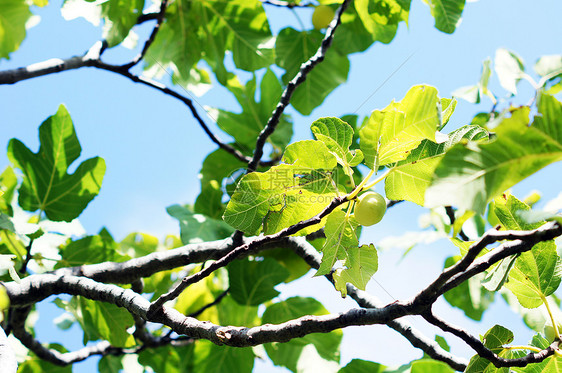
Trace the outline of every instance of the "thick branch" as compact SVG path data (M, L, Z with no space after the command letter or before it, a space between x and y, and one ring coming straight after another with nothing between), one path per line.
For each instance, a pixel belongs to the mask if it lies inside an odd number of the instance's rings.
M174 309L162 308L152 316L148 315L150 302L140 295L128 289L124 289L114 285L102 284L83 277L67 276L48 274L32 275L23 279L20 284L14 282L5 284L12 306L17 307L26 305L27 294L33 293L37 301L54 294L61 294L80 295L92 300L108 302L127 309L131 314L139 315L149 321L159 323L169 327L177 333L200 339L206 339L218 344L240 347L252 346L272 342L285 342L291 339L302 337L311 333L328 332L349 326L383 324L411 313L410 307L395 302L383 308L369 309L352 309L343 313L318 316L306 316L276 325L268 324L251 328L215 325L209 322L199 320L183 315ZM23 323L15 323L14 329L19 328ZM22 338L27 338L22 333Z
M317 52L308 60L302 64L298 73L288 84L283 93L277 106L274 110L266 125L257 138L253 159L248 164L248 172L255 171L263 155L263 149L268 138L275 130L284 111L289 104L292 96L297 87L306 80L308 73L318 64L324 60L327 51L332 43L335 31L341 21L341 17L351 0L344 0L327 29L326 34Z
M42 359L57 365L64 366L70 365L87 359L92 356L98 355L102 356L111 355L137 354L147 348L155 348L167 345L183 345L193 343L193 339L182 337L176 339L166 338L160 338L156 339L151 343L129 348L123 348L111 346L108 341L102 341L94 345L85 347L81 349L72 352L62 353L56 350L45 347L22 327L14 329L14 336L20 340L22 344L32 351Z

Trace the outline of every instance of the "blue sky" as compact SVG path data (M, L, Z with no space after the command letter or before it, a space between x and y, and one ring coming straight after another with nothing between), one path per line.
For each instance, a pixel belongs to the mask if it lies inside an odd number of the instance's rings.
M141 231L163 238L166 233L180 233L177 224L164 210L168 206L177 203L193 203L199 191L198 173L202 161L215 147L196 124L183 104L160 93L108 72L85 68L21 82L11 86L0 86L0 148L5 149L10 138L18 138L36 152L38 145L37 128L46 117L55 113L59 104L65 103L72 117L83 149L81 160L98 155L106 160L107 170L101 193L79 218L87 232L93 234L105 226L119 240L131 231ZM541 55L560 54L562 2L554 0L535 2L516 0L467 2L461 25L453 35L444 34L435 29L428 8L419 0L413 0L408 28L402 24L394 41L388 45L377 43L366 52L351 56L351 70L347 81L328 97L325 103L306 118L289 109L295 120L295 140L310 138L309 124L319 117L355 113L363 117L375 109L384 107L393 99L401 99L412 85L425 83L437 87L442 97L448 97L456 88L478 82L482 60L494 56L496 49L503 47L518 53L524 61L528 72L533 76L532 65ZM64 58L83 53L100 37L99 29L80 19L66 23L60 16L60 1L53 1L49 7L36 11L42 18L38 25L29 30L27 39L9 61L0 61L0 69L16 68L51 58ZM367 289L387 301L397 298L412 296L442 268L444 257L457 253L451 245L443 241L417 247L401 262L401 251L382 251L380 269L375 278L385 290L372 281ZM393 331L381 326L350 328L345 331L342 349L342 364L355 357L393 365L422 355ZM440 302L436 310L477 334L482 334L495 323L500 323L520 333L515 342L526 343L530 335L502 301L497 301L481 324L461 319L461 313ZM382 237L419 229L417 217L424 210L410 204L401 204L391 209L381 224L364 230L363 241L378 243ZM310 276L295 285L283 288L282 299L299 294L319 297L332 312L353 307L353 302L341 300L325 281ZM534 189L541 190L545 201L556 197L560 191L562 166L558 164L549 167L512 189L515 195L522 198ZM484 98L483 104L477 106L461 101L447 128L451 130L468 123L476 112L490 110L492 104ZM200 104L236 110L236 104L224 90L217 88L197 100ZM81 345L81 333L74 332L72 338L56 334L46 325L39 330L41 340L64 338L71 349ZM291 12L276 10L270 25L275 31L287 24L300 28ZM520 96L513 103L525 103L533 96L529 83L519 83ZM112 52L112 60L125 61L136 53L122 49ZM416 319L409 320L432 336L435 331ZM492 77L491 89L501 96L507 94ZM471 352L452 342L454 351L468 358ZM76 366L76 371L93 371L95 364L85 363ZM311 10L298 11L306 25L310 24ZM0 154L0 170L9 164L3 150ZM275 371L260 364L258 371ZM142 36L148 31L145 26L139 32ZM209 119L213 131L218 129Z

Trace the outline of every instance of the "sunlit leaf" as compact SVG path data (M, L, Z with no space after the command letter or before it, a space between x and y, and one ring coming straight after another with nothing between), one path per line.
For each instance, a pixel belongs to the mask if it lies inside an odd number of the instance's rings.
M41 145L38 153L34 153L17 139L11 139L8 148L8 156L13 164L23 172L24 176L23 183L19 189L19 205L27 211L34 211L38 209L44 212L49 219L57 221L70 221L79 216L91 200L96 197L100 190L105 170L105 161L100 157L91 158L81 163L73 174L68 174L68 169L75 160L80 156L81 148L76 135L72 121L65 107L61 105L56 114L44 121L39 129L39 136Z
M338 162L343 168L346 175L350 176L354 173L351 168L359 164L363 158L361 150L351 151L348 149L352 144L354 133L353 129L349 124L338 118L320 118L311 125L311 129L317 140L322 141L335 156Z
M13 214L13 210L11 205L14 194L17 184L17 178L14 172L13 168L8 166L0 175L0 211L10 216L14 215Z
M138 18L142 13L144 6L144 0L135 0L131 1L127 0L109 0L102 4L102 11L105 21L103 38L108 42L108 46L111 47L115 46L121 43L127 36L132 27L136 24Z
M28 2L24 0L0 0L0 59L4 58L9 59L10 53L16 51L26 36L26 23L31 15Z
M496 325L486 332L486 333L481 339L485 346L493 352L503 358L518 358L523 356L526 354L519 350L508 350L502 348L513 341L513 333L509 330L499 325ZM502 368L496 368L490 361L478 355L474 355L471 359L465 371L467 373L488 372L492 373L499 372L503 372Z
M524 67L521 58L515 53L502 48L501 48L496 51L494 60L495 70L501 85L505 89L509 92L515 95L517 92L516 86L518 82L522 77L524 73Z
M410 89L402 101L392 103L381 111L377 110L372 113L370 118L362 127L360 131L361 146L365 159L365 163L368 167L373 168L379 165L384 165L402 160L408 157L409 153L419 145L423 139L435 140L435 132L439 124L439 118L437 90L429 86L416 86Z
M336 289L344 296L346 293L346 283L350 283L363 291L371 278L378 269L378 256L377 251L374 245L370 244L347 250L347 258L343 261L344 269L338 268L333 275Z
M381 373L385 371L386 367L383 365L370 361L359 359L353 359L344 367L339 370L338 373Z
M455 144L465 140L473 141L488 140L488 132L479 126L469 125L461 128L449 134L449 139L442 143L438 144L430 140L423 140L417 148L413 150L409 156L398 164L387 177L385 183L385 191L388 198L396 200L407 200L422 205L424 204L424 197L426 189L430 185L434 171L445 152Z
M329 274L337 259L343 260L347 258L347 250L357 250L359 242L358 237L358 224L353 217L349 216L343 211L338 209L334 211L328 216L324 230L326 238L326 240L322 248L323 255L321 264L315 276L317 276Z
M463 209L472 209L479 213L483 212L488 202L505 190L549 164L562 159L562 104L551 96L543 94L539 96L538 115L530 128L524 121L528 109L517 109L511 117L504 119L499 126L495 128L496 137L494 141L479 144L472 142L465 144L458 144L449 149L435 171L431 186L427 189L425 197L427 206L453 205Z
M432 14L435 19L435 27L441 31L450 34L454 32L460 23L462 14L466 0L423 0L429 4Z
M312 217L322 211L333 199L338 193L332 179L332 171L337 163L335 158L321 141L308 140L291 144L287 149L286 155L283 159L284 164L273 167L266 172L252 172L241 179L228 205L223 218L229 225L248 234L256 234L262 225L264 233L270 234ZM303 229L300 234L307 234L319 229L317 225ZM309 161L316 168L310 168Z

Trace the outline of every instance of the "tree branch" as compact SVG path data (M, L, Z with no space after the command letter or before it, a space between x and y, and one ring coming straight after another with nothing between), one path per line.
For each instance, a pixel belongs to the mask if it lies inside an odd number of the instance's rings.
M148 39L146 40L141 53L137 56L130 62L122 66L124 69L129 70L136 65L143 59L147 52L149 47L153 43L160 28L164 20L166 9L168 4L168 0L162 0L160 7L160 10L156 16L157 21Z
M290 9L302 7L303 8L310 7L312 7L316 6L312 3L296 3L288 1L276 0L261 0L262 4L267 5L275 6L278 7L282 7Z
M415 347L420 349L435 360L442 361L457 370L462 371L466 368L467 362L463 359L455 356L446 351L436 342L429 338L406 322L401 320L393 320L386 325L395 330L403 336ZM318 269L320 265L321 259L320 255L314 247L304 239L300 237L290 237L286 239L287 245L306 261L312 268ZM348 283L347 288L348 295L357 302L358 305L364 308L380 308L385 305L375 297L363 291ZM333 285L334 281L331 274L325 276Z
M466 255L456 263L442 272L436 280L414 297L412 302L422 305L428 305L433 303L436 299L447 291L458 285L478 273L482 272L498 261L508 256L530 250L538 242L550 240L558 236L562 235L562 226L556 222L549 222L536 229L528 231L500 231L493 229L486 232L480 239L471 245ZM503 244L489 253L476 260L479 253L487 246L491 244L503 240L514 240L516 241Z
M39 274L24 278L19 285L12 282L5 285L13 307L25 307L31 298L36 302L46 298L51 295L61 294L80 295L92 300L108 302L127 309L130 313L140 316L148 321L162 324L168 326L178 334L186 335L198 339L206 339L218 344L240 347L254 346L265 343L274 342L285 342L291 339L302 337L308 334L320 332L327 332L349 326L360 325L385 324L394 319L411 314L411 307L397 303L393 303L382 308L370 309L352 309L342 313L318 316L306 316L276 325L268 324L251 328L215 325L207 321L200 321L194 318L183 315L173 308L160 308L159 312L149 315L150 302L140 295L129 289L124 289L115 285L97 283L89 278L48 274ZM29 340L22 328L24 317L20 317L20 322L14 322L14 329L20 329L19 334L24 340Z
M459 327L454 326L437 317L429 309L428 312L423 313L422 316L425 320L441 329L454 335L462 340L475 350L478 355L488 360L497 367L524 367L531 363L538 363L550 356L554 355L555 348L558 348L558 342L555 342L547 348L537 353L531 353L521 358L511 359L502 358L489 349L478 339Z
M253 240L248 243L238 247L200 271L190 276L186 277L173 289L169 292L159 297L156 301L152 303L150 313L151 315L160 309L165 302L176 298L184 290L190 285L197 282L206 277L216 270L225 266L241 255L251 252L255 247L276 241L284 237L294 234L303 229L309 226L320 223L321 219L329 214L338 206L346 202L346 196L341 197L336 197L322 212L311 218L300 222L294 225L284 229L274 234L266 236L261 236Z
M284 111L289 104L292 96L296 88L305 81L309 72L318 64L324 60L327 51L332 43L335 31L341 21L341 17L351 0L344 0L342 4L335 14L334 18L327 29L326 34L317 52L308 60L302 64L298 73L288 84L283 93L277 106L274 110L266 125L258 136L253 157L248 164L248 172L255 171L263 155L263 149L268 138L275 130Z

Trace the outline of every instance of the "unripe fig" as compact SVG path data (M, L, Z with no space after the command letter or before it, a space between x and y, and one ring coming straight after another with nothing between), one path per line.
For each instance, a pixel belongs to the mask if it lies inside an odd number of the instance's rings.
M358 223L364 226L370 226L380 222L384 215L386 211L386 202L384 197L378 193L374 192L367 192L360 197L358 202L355 208L354 214L356 219Z
M330 23L334 17L335 13L331 7L324 5L320 5L315 8L312 17L312 23L315 29L320 30L327 27Z

